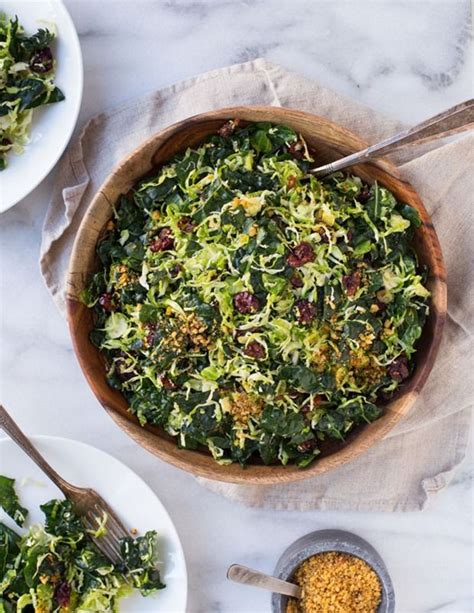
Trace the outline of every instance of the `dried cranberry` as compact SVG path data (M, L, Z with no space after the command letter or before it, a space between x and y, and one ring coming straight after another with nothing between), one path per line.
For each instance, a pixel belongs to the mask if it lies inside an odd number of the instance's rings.
M247 356L257 359L261 359L265 358L266 354L265 347L256 341L252 341L245 347L244 352Z
M347 235L347 240L349 244L352 244L353 236L353 232L350 230L348 230Z
M258 311L260 307L260 303L258 298L250 292L245 291L235 294L233 298L234 306L236 310L243 314L249 314Z
M173 241L173 234L171 229L167 227L163 227L159 232L158 236L160 240L164 241L169 240Z
M287 258L288 265L294 268L303 266L306 263L314 261L315 256L313 248L308 242L302 242L293 249L291 254Z
M71 586L66 581L62 581L57 587L55 592L54 597L58 605L63 608L68 608L71 594Z
M169 250L173 249L174 245L173 235L171 229L167 227L161 229L158 235L158 238L151 244L150 249L153 253L154 252Z
M221 137L226 138L230 137L238 126L241 120L237 119L232 119L234 120L230 120L223 124L223 125L218 131L218 133Z
M288 147L288 151L293 157L297 159L301 159L304 157L304 153L305 153L304 147L301 141L297 141L293 143L291 143Z
M156 327L157 327L155 323L148 323L144 325L147 331L146 342L147 346L152 346L154 343L155 338L156 334Z
M348 296L353 296L357 291L360 285L361 279L361 274L356 271L342 277L342 283L345 289Z
M192 233L193 232L195 228L195 224L191 217L187 216L183 216L183 217L179 219L178 224L179 229L184 232L188 233Z
M317 309L315 305L309 301L305 299L301 299L296 302L295 306L298 312L298 316L299 322L305 325L310 325L316 316Z
M8 138L3 138L0 143L3 146L10 146L12 145L12 141Z
M99 298L98 303L99 301L99 304L105 311L110 312L115 310L115 306L113 302L113 295L110 293L103 293Z
M294 175L290 175L287 180L287 188L290 189L294 188L295 187L297 183L297 179Z
M290 278L290 282L293 287L296 288L300 288L302 287L304 283L303 279L300 274L294 273Z
M387 371L390 377L396 381L400 382L408 378L410 373L409 372L408 361L406 356L402 355L397 358L387 367Z
M30 59L29 64L32 71L36 73L46 73L51 71L53 67L54 62L52 53L49 47L37 50Z
M371 191L369 186L365 185L362 189L358 196L358 198L359 202L363 204L367 202L371 196Z
M168 390L172 390L176 388L175 384L172 380L167 377L161 374L160 379L164 389Z
M317 445L317 440L315 439L311 439L309 440L304 442L298 445L297 448L298 452L302 453L306 453L315 449Z

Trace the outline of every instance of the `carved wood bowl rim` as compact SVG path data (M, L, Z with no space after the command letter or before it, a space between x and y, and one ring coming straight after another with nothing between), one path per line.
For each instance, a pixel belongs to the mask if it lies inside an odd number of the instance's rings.
M79 301L79 295L94 269L96 241L106 222L111 216L111 206L121 194L126 193L135 181L188 145L195 145L229 119L238 118L245 122L266 121L285 124L294 128L321 152L322 163L367 147L366 142L345 128L322 117L305 112L282 107L240 106L199 114L174 124L153 135L116 166L95 195L85 213L75 238L67 275L67 320L75 352L83 372L94 394L114 421L137 443L163 460L196 476L237 484L275 484L296 481L322 474L358 457L384 438L412 407L432 368L441 339L447 308L446 274L440 245L430 218L420 198L411 185L403 179L395 165L386 159L353 167L350 171L369 181L376 180L393 191L396 196L417 209L423 222L417 233L415 247L421 262L429 265L430 312L420 343L415 371L396 396L386 405L383 416L375 422L364 426L348 437L346 443L336 447L305 469L290 466L250 464L244 469L235 464L224 466L218 465L207 451L179 450L174 440L156 427L139 425L137 418L127 411L127 403L122 395L108 386L105 379L105 366L98 350L90 343L88 335L92 325L92 313Z

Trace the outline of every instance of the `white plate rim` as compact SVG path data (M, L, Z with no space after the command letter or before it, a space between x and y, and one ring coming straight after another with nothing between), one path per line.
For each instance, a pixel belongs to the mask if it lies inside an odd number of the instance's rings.
M12 201L4 203L2 198L0 198L0 214L8 210L20 202L30 194L53 170L64 152L70 141L77 123L82 103L84 84L84 70L82 52L78 35L74 22L63 0L49 0L58 10L62 12L64 20L68 23L71 31L71 35L68 39L72 46L78 62L77 87L78 93L75 105L72 109L71 116L72 119L65 133L65 137L61 146L57 149L56 154L52 157L50 162L40 174L36 180L32 182L24 193L18 197L15 197ZM7 170L2 172L9 172Z
M83 448L84 452L91 450L108 458L120 466L121 470L126 472L137 481L155 498L163 513L167 518L174 531L175 541L176 546L182 558L183 562L184 585L182 587L184 594L185 611L187 610L188 594L188 575L186 559L181 541L175 525L169 513L158 496L145 480L118 458L102 449L76 439L72 439L65 437L39 434L28 436L29 440L34 443L40 441L54 445L57 442L64 444L71 444ZM0 436L0 459L2 450L6 447L10 445L14 448L20 449L14 441L7 436ZM46 474L45 479L50 481ZM18 477L12 476L16 479Z

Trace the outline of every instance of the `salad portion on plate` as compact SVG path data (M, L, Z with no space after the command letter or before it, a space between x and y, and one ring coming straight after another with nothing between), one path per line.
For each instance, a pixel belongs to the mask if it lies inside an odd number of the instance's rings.
M148 531L145 535L135 537L129 536L121 541L121 564L114 564L103 555L92 542L81 520L75 513L71 501L55 499L40 506L45 518L44 524L35 524L22 536L16 531L0 522L0 612L21 611L31 606L36 613L44 613L117 610L121 598L137 589L144 596L164 588L157 565L156 531ZM16 492L14 480L0 474L0 505L20 528L24 525L29 511L21 506ZM100 538L107 531L107 517L104 516L94 537Z
M130 535L121 541L122 563L114 564L105 557L93 543L81 520L75 513L70 502L58 497L58 491L23 452L8 440L0 440L0 454L2 461L0 480L0 613L12 613L18 611L41 613L84 613L121 611L168 612L184 613L186 600L186 569L179 539L168 515L151 490L128 468L101 451L77 442L38 436L34 442L39 451L66 477L78 484L92 486L103 494L129 527ZM93 536L100 539L107 531L107 520L104 516Z
M0 9L0 212L7 210L29 194L50 172L63 152L71 136L78 117L82 97L83 79L82 57L78 37L71 18L62 0L37 0L30 2L19 2L15 0L3 0Z
M62 91L54 84L55 62L51 46L55 38L55 34L47 28L41 28L31 35L27 35L17 17L10 17L0 12L0 171L5 170L9 153L22 154L29 139L29 135L34 109L47 104L63 101L65 97Z

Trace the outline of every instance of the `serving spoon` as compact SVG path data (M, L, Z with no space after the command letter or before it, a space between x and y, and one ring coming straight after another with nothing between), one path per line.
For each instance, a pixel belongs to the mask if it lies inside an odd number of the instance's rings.
M268 590L275 593L298 598L302 598L302 591L300 587L293 583L288 582L238 564L232 564L227 571L227 578L232 581L238 583L257 587Z
M419 144L442 138L474 128L474 99L470 99L455 106L409 129L403 131L365 149L341 158L335 161L308 171L318 177L323 177L353 165L366 162L372 159L387 155L407 145Z

